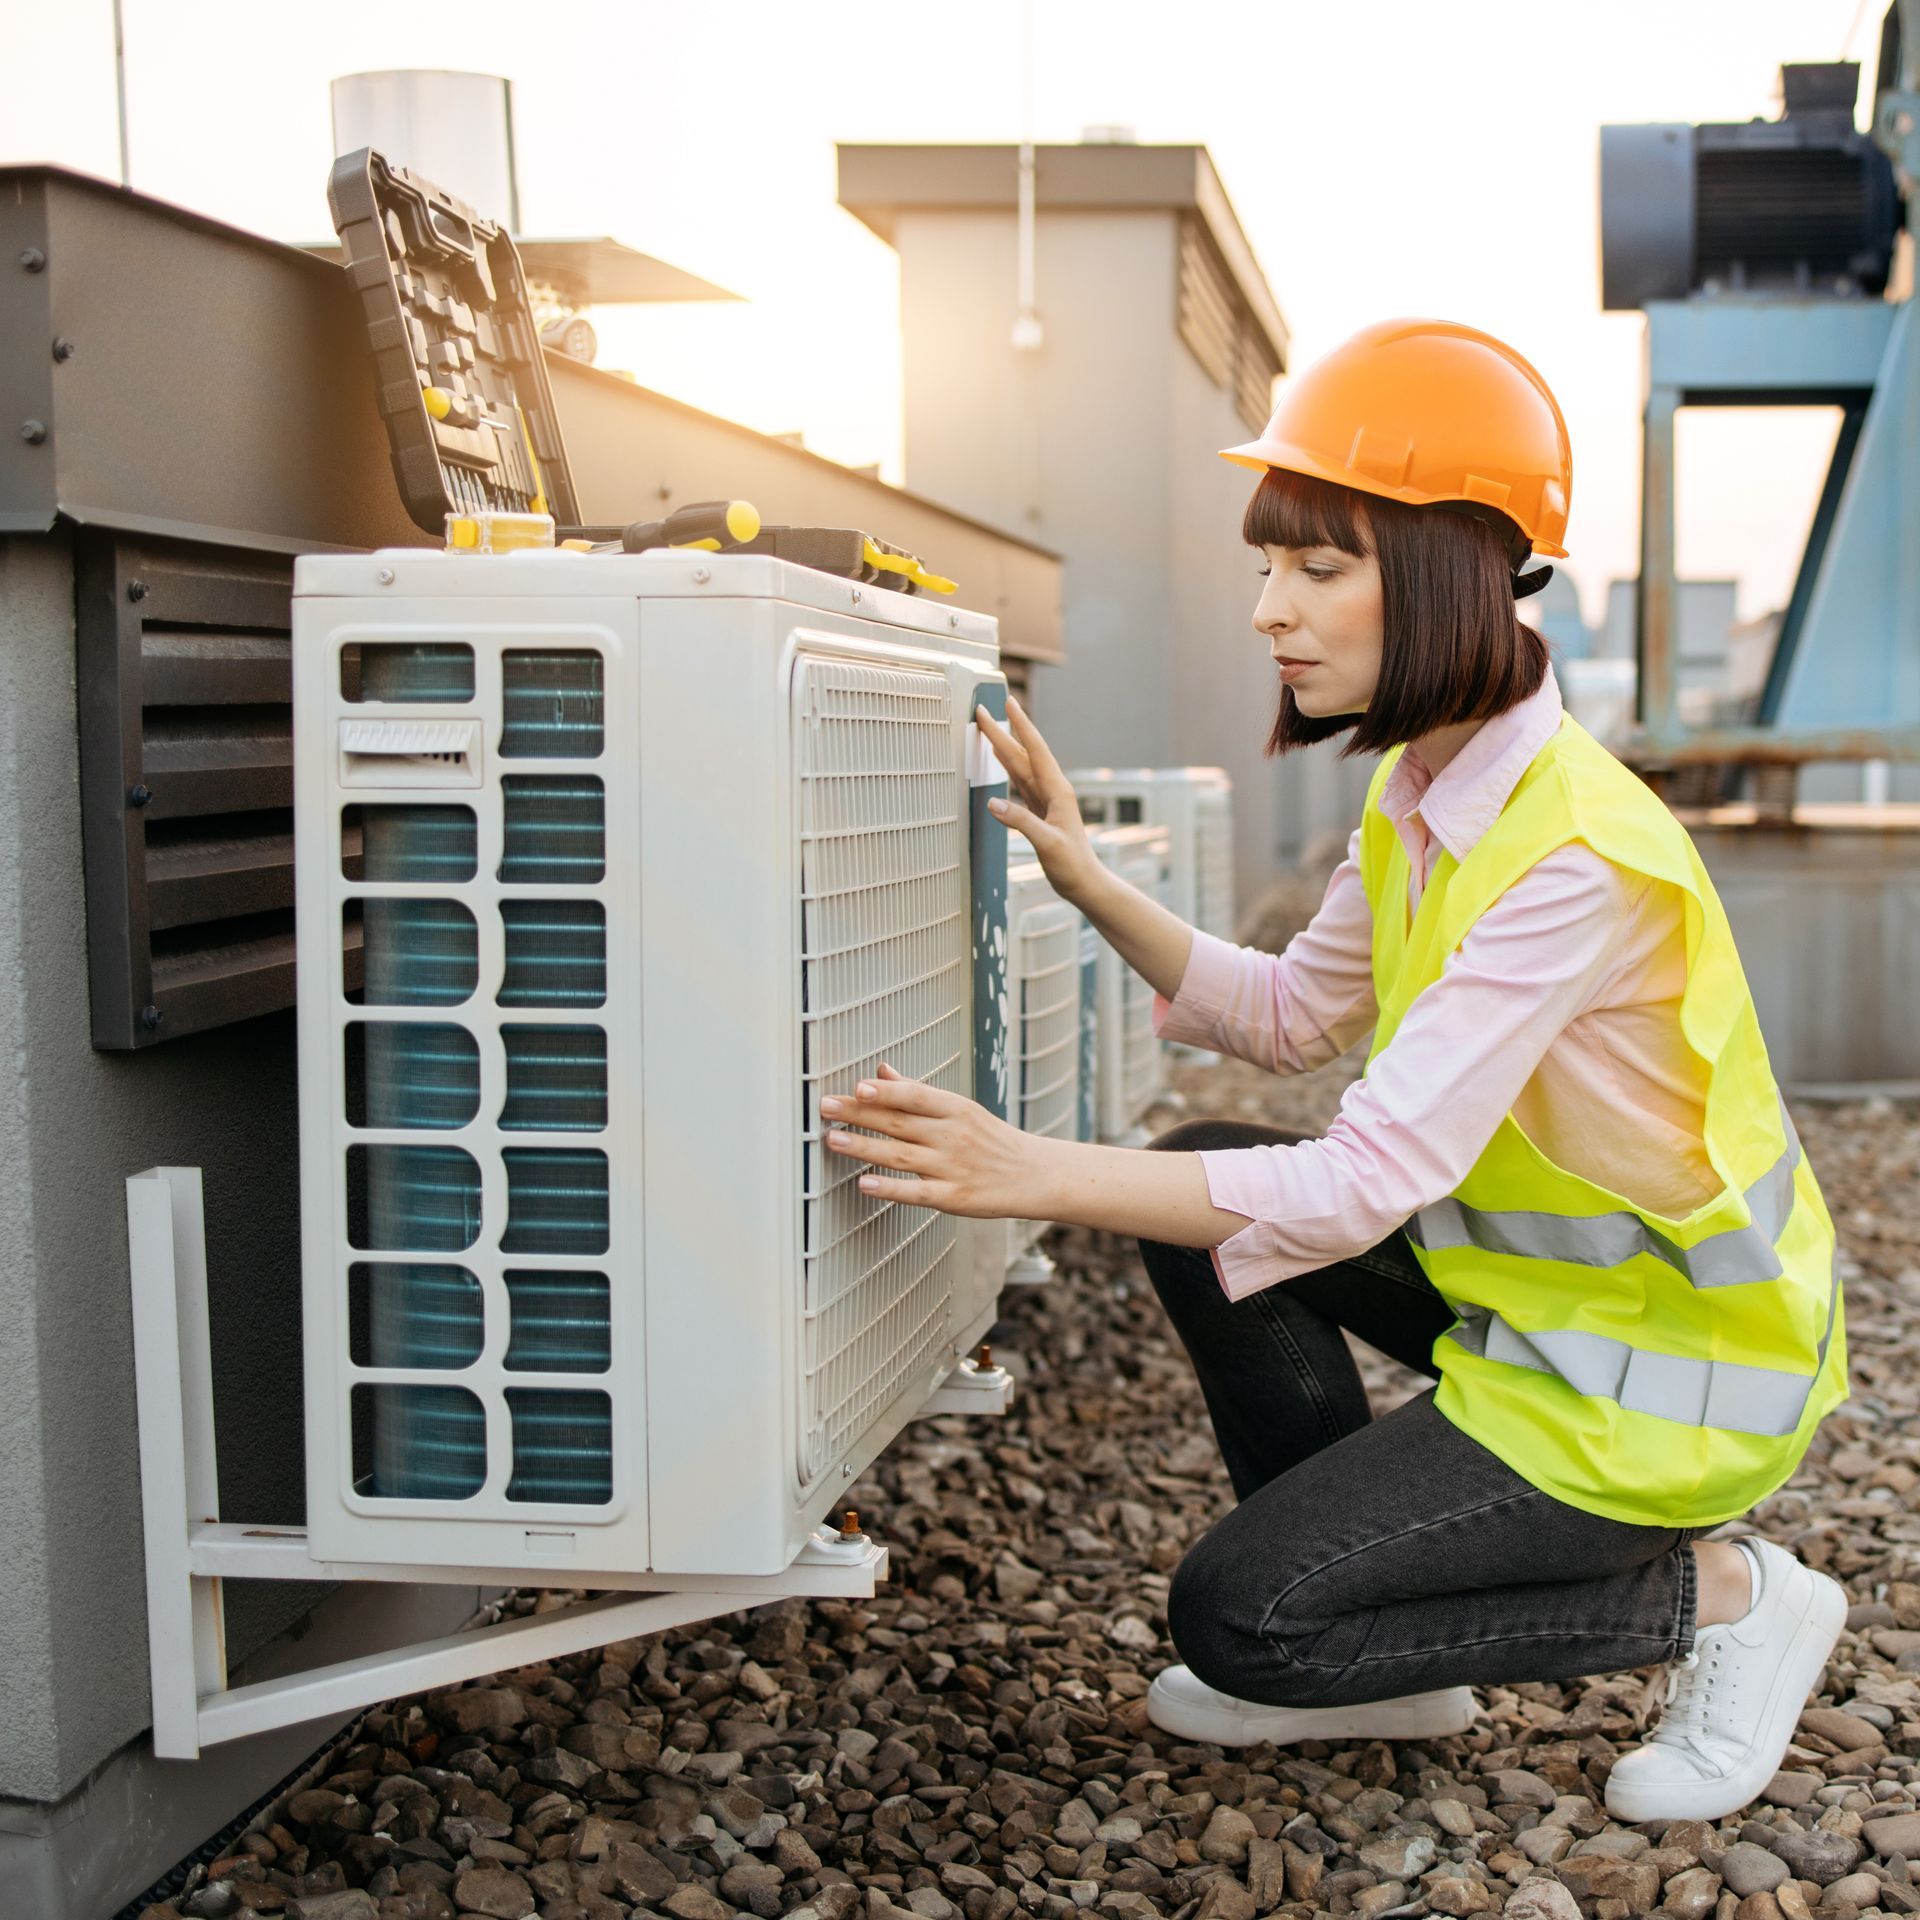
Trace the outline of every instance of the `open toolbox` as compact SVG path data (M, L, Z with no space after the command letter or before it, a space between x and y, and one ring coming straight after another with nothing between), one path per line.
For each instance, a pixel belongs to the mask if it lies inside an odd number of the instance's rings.
M396 481L414 524L454 546L487 546L490 527L513 527L512 544L544 543L547 518L559 543L607 552L637 552L656 545L694 545L733 552L766 554L843 577L909 592L953 592L954 583L928 571L916 555L856 528L765 525L744 501L693 503L658 521L584 527L520 257L509 232L441 188L365 148L337 159L328 182L328 207L365 320Z

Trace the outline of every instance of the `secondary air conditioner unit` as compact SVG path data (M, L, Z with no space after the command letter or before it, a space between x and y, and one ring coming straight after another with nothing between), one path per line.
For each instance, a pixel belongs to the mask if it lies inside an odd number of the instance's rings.
M1148 1138L1141 1120L1165 1087L1165 1049L1152 1030L1153 988L1103 941L1098 958L1097 1008L1098 1058L1098 1135L1106 1143L1143 1146ZM1164 825L1095 828L1089 836L1095 852L1109 870L1153 899L1169 903L1170 833Z
M1166 825L1172 838L1167 904L1186 924L1231 942L1235 926L1232 801L1232 782L1221 768L1188 767L1161 769L1086 769L1070 774L1084 818L1090 825L1141 824ZM1181 1044L1170 1049L1178 1057L1202 1066L1218 1066L1220 1055Z
M1220 768L1186 767L1158 769L1084 769L1068 774L1088 825L1166 825L1171 834L1171 864L1167 905L1190 925L1231 942L1235 927L1232 782Z
M839 1494L959 1366L996 1317L1007 1230L862 1195L859 1163L826 1151L818 1100L888 1061L902 1072L1008 1110L1004 913L1006 832L987 812L973 707L1005 711L994 621L764 558L673 550L635 556L539 551L486 557L410 550L299 561L294 620L301 1123L309 1538L315 1560L485 1567L765 1574L788 1567Z
M1009 1024L1013 1071L1013 1118L1024 1131L1040 1136L1072 1141L1081 1138L1083 917L1053 891L1038 861L1014 861L1008 875ZM1008 1281L1034 1284L1046 1280L1055 1269L1038 1244L1048 1222L1008 1221Z

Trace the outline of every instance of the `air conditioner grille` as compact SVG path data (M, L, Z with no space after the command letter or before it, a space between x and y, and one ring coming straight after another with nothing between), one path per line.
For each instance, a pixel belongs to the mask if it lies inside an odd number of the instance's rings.
M1122 1081L1127 1113L1136 1117L1146 1109L1163 1084L1163 1063L1159 1043L1153 1031L1153 989L1132 967L1122 967ZM1121 877L1153 899L1164 901L1165 890L1160 856L1150 851L1129 855L1120 866Z
M969 969L966 795L955 759L951 695L943 673L810 658L796 667L795 690L802 956L803 1106L802 1186L804 1278L797 1474L809 1485L901 1391L947 1337L958 1261L957 1232L950 1217L898 1206L859 1193L860 1164L825 1151L818 1099L887 1061L907 1076L965 1093L969 1074Z
M1195 852L1196 922L1204 930L1222 939L1232 940L1234 927L1233 896L1233 854L1231 800L1225 791L1202 791L1195 796Z
M1079 915L1063 902L1030 907L1020 918L1017 933L1016 973L1020 984L1020 1126L1027 1132L1063 1139L1075 1138L1078 1124L1079 988L1080 984Z

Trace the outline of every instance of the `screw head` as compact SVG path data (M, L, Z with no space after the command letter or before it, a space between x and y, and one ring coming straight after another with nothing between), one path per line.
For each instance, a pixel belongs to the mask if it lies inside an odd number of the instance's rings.
M851 592L851 599L852 603L857 604L861 602L862 598L862 593L860 588L854 587Z
M948 622L950 629L958 629L960 623L958 612L950 612L948 618Z
M23 249L18 256L18 262L21 268L29 273L38 273L44 270L47 262L47 256L40 248L30 246Z
M141 1026L148 1031L157 1031L163 1023L165 1017L163 1011L153 1004L149 1004L140 1011L139 1018Z
M389 586L393 584L396 576L394 570L388 567L381 567L376 572L375 576L377 583L383 586Z
M691 577L695 584L707 584L711 578L710 568L703 566L698 566L693 569Z
M843 1479L850 1479L853 1475L853 1469L850 1463L843 1463L841 1470Z
M149 786L142 782L134 785L128 789L127 796L128 804L137 809L144 808L151 802L153 795Z
M135 579L128 582L126 590L127 599L131 602L137 603L145 599L150 591L148 583L140 579Z
M52 345L53 358L58 362L64 362L72 358L76 350L74 343L64 336L54 338Z
M30 445L38 445L44 442L47 437L47 428L44 422L30 418L21 422L19 429L19 438Z

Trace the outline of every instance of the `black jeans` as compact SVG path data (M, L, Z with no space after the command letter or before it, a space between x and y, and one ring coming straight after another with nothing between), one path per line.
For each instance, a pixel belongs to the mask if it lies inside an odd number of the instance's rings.
M1450 1686L1566 1679L1680 1658L1691 1648L1695 1608L1694 1529L1642 1527L1591 1515L1544 1494L1437 1412L1430 1391L1375 1421L1342 1329L1433 1379L1432 1342L1455 1318L1421 1271L1402 1230L1367 1251L1231 1302L1206 1251L1141 1242L1147 1270L1197 1373L1239 1504L1191 1549L1173 1576L1167 1614L1180 1656L1204 1682L1243 1699L1295 1707L1348 1705ZM1190 1121L1154 1141L1155 1149L1189 1151L1294 1143L1308 1136L1245 1123Z

